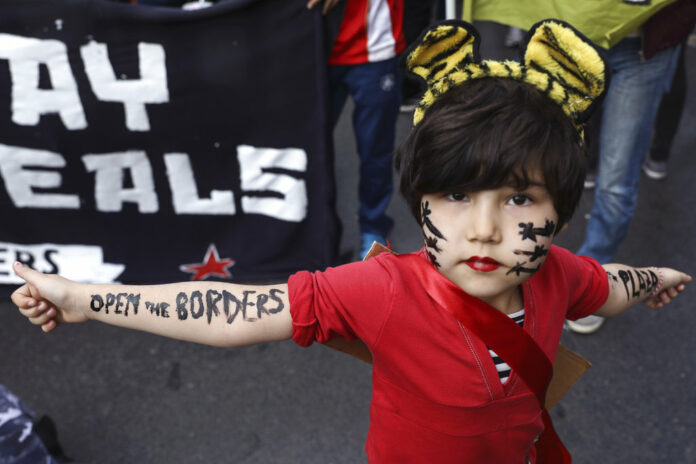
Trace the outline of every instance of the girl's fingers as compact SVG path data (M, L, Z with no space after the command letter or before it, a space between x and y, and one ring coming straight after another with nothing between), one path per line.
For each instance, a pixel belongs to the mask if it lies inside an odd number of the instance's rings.
M665 305L670 303L671 299L667 292L662 292L658 295L660 300Z
M42 310L37 306L33 306L33 307L26 309L24 309L20 308L20 313L24 316L28 318L34 318L39 316L44 312L45 312L47 308L45 305Z
M32 324L37 325L43 325L53 319L56 315L56 311L54 308L50 308L41 314L35 317L30 317L29 320Z
M36 306L39 302L34 298L32 297L29 290L28 285L24 285L15 291L11 296L12 300L18 308L30 308Z
M41 329L46 333L50 332L51 331L57 326L57 321L56 323L55 319L52 319L47 322L41 326Z

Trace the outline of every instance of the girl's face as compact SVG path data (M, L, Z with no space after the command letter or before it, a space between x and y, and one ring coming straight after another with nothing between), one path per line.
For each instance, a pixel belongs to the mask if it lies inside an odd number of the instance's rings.
M521 191L508 186L476 192L448 192L424 195L421 200L421 216L426 249L431 261L442 274L469 294L476 297L505 312L513 312L523 308L519 286L536 272L544 261L551 245L558 221L558 217L552 200L539 175L533 176L529 187Z

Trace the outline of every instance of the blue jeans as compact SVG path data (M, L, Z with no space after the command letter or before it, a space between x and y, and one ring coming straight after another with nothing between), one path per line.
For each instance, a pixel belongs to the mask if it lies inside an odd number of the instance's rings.
M360 158L359 203L359 216L360 232L375 234L386 237L393 225L393 220L385 213L393 192L393 171L392 164L396 124L401 98L401 77L396 57L388 60L357 65L329 66L329 74L331 89L333 125L337 122L349 94L354 101L353 125L358 153Z
M591 257L603 264L610 262L625 237L636 207L641 165L647 155L657 111L663 94L669 89L679 53L679 46L664 50L645 61L640 53L641 43L640 38L625 38L608 51L609 65L614 73L603 105L599 145L599 168L593 207L587 227L585 240L577 254Z

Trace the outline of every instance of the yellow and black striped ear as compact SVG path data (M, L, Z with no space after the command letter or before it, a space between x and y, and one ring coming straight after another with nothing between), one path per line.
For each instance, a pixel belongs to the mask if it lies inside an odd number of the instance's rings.
M576 30L566 23L552 19L539 22L530 29L527 43L523 50L524 66L530 70L527 80L548 95L561 106L566 114L572 118L577 125L585 122L593 110L593 106L604 93L608 83L608 75L606 62L598 47Z
M582 135L582 126L606 91L609 76L606 62L598 47L567 23L552 19L542 21L532 27L522 51L522 62L510 61L479 60L478 50L480 41L478 33L473 26L462 21L446 21L428 29L406 55L406 69L426 80L427 88L414 113L414 126L421 121L427 109L444 93L453 87L474 79L485 77L509 78L530 84L546 94L564 110Z
M427 89L421 102L415 110L414 119L414 124L418 124L422 118L425 110L432 104L439 95L447 91L451 86L460 83L445 78L462 69L468 64L479 61L478 51L479 37L478 32L470 24L460 21L445 21L425 31L418 42L406 55L406 65L408 70L424 79L427 85Z

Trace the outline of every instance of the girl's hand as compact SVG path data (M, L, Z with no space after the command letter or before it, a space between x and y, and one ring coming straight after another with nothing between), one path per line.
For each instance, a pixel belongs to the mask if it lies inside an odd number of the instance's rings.
M78 309L74 303L72 297L75 287L79 284L56 275L41 273L15 262L13 269L18 276L27 282L11 294L11 299L18 308L21 314L28 318L32 324L41 326L43 332L50 332L59 324L65 322L83 322L88 320L87 316Z
M656 310L661 308L665 305L668 304L682 292L685 288L685 284L692 280L691 276L681 272L668 268L660 268L659 271L663 278L662 284L659 288L659 292L655 295L650 296L643 302L649 307Z

